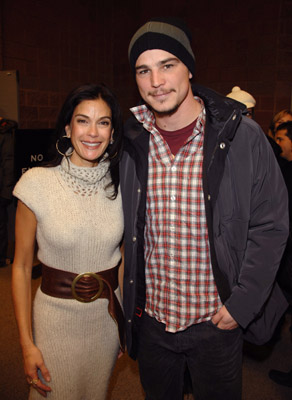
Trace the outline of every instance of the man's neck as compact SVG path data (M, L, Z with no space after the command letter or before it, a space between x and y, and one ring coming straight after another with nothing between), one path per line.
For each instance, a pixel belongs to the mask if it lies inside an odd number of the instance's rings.
M199 102L194 98L192 94L185 99L185 100L173 114L169 115L163 115L154 112L155 117L157 126L164 130L169 131L175 131L183 128L187 126L193 122L197 118L201 111L201 106Z

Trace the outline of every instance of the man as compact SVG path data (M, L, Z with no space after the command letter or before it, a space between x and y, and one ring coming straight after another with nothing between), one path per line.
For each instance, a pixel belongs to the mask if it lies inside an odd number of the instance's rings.
M290 243L289 249L290 257L290 265L292 268L292 244L291 240L292 236L291 234L292 220L292 121L288 121L281 124L276 128L275 135L275 140L280 147L281 151L280 155L286 163L281 164L281 169L288 193L289 213L289 228L290 232L288 240L288 244ZM290 291L289 302L292 306L292 269L290 279L289 281L286 276L283 280L286 284L290 284ZM281 265L284 260L287 252L287 247L281 262Z
M244 113L242 114L252 119L254 119L254 111L256 103L256 101L254 97L249 93L245 91L240 89L240 87L236 86L234 86L229 94L226 96L242 103L246 106L246 110L242 112Z
M16 122L0 117L0 267L6 267L12 261L7 257L8 239L8 229L7 225L8 221L8 213L7 208L12 199L12 190L15 184L14 173L14 156L13 135L13 131L16 127Z
M281 169L286 165L287 161L282 157L281 152L281 147L276 143L275 138L275 134L278 127L280 125L285 122L292 121L292 112L286 109L284 109L276 114L271 121L267 137L273 149L275 155L277 159L279 165Z
M121 165L121 183L125 221L125 241L124 307L127 327L127 344L129 355L138 359L141 381L148 400L177 400L182 398L185 369L189 370L196 400L235 400L241 398L241 361L243 335L258 344L269 339L277 322L287 306L284 296L274 281L287 236L288 226L286 189L280 171L264 134L254 121L241 116L244 106L199 85L191 86L190 79L194 76L195 58L190 43L190 36L184 24L172 19L160 18L148 22L135 33L129 45L129 59L141 97L145 103L132 109L133 117L126 123L124 156Z
M282 151L280 155L289 162L292 161L292 121L288 121L281 124L276 128L275 135L275 139L278 144L281 148Z
M280 125L285 122L292 121L292 113L291 111L287 109L284 109L282 110L276 114L274 116L270 124L269 129L268 136L270 136L273 138L275 137L275 133L279 125Z
M292 121L282 123L276 128L275 135L275 139L281 148L282 150L281 156L287 161L282 167L283 176L288 190L289 208L290 232L284 254L282 258L277 278L280 285L291 307L292 305L292 236L291 232L292 222L291 223L292 215ZM284 372L272 369L269 373L270 378L277 383L285 386L292 387L292 369L288 372ZM292 333L292 324L290 329Z

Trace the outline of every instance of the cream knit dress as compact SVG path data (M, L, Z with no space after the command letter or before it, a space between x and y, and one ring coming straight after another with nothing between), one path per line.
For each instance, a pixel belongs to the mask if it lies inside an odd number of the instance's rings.
M109 183L108 162L101 162L97 167L91 168L76 167L64 158L62 164L52 168L37 167L27 171L16 184L13 194L29 207L34 213L37 219L37 227L38 257L41 262L52 267L77 273L102 271L114 267L121 258L119 247L123 232L123 218L120 192L116 200L111 200L106 196L112 194L111 190L104 191L104 187ZM99 299L90 303L82 303L75 300L54 298L43 293L39 287L34 301L33 312L33 327L35 342L41 351L51 376L49 385L52 389L47 398L51 400L101 400L105 399L109 379L117 357L119 346L118 332L116 324L108 313L108 299ZM29 399L44 399L36 390L31 389ZM119 288L115 291L120 300Z

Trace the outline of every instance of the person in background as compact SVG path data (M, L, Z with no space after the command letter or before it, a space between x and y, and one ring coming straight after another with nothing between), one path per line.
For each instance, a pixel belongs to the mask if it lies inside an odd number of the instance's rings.
M249 93L243 90L239 87L238 86L234 86L229 94L225 95L229 98L231 98L245 105L247 109L243 111L243 115L244 115L252 119L254 119L254 110L256 105L256 101L254 97Z
M292 225L292 121L288 121L283 123L276 128L275 135L275 140L278 144L282 150L281 157L286 161L281 167L282 172L286 185L288 191L289 207L289 235L286 248L282 259L278 273L278 280L289 302L290 306L292 306L292 231L291 233Z
M13 131L17 125L15 121L9 120L4 118L0 118L0 267L5 267L12 261L7 257L8 239L8 226L7 228L8 219L7 206L11 203L12 197L12 191L15 183L14 174L14 154Z
M274 152L275 156L282 171L285 167L288 161L284 156L283 158L282 150L281 148L275 139L275 134L278 126L283 123L285 122L292 121L292 112L286 109L277 113L273 118L270 124L269 130L267 136L267 138Z
M85 84L74 89L65 100L57 121L57 157L48 167L35 167L24 173L14 188L13 194L18 198L16 217L16 245L12 273L12 291L16 318L19 330L26 378L31 387L29 399L38 399L48 395L51 400L70 399L105 400L108 382L120 348L124 350L123 312L121 307L118 274L122 277L121 251L120 247L123 235L123 219L121 197L119 189L119 163L122 139L122 122L120 108L113 93L105 85ZM36 238L38 245L38 258L42 263L42 282L37 291L31 316L31 274Z
M281 148L281 156L285 159L290 163L292 160L292 119L290 120L282 123L276 126L275 131L275 140Z
M262 130L254 121L242 115L246 109L244 105L198 84L190 85L195 73L195 58L190 44L191 34L182 20L160 17L146 22L132 37L127 54L143 103L131 109L132 115L126 124L124 150L120 168L125 228L124 240L125 250L124 305L126 325L127 347L130 356L138 359L141 381L148 400L181 400L183 393L185 369L189 369L195 400L241 400L242 344L244 338L258 344L268 341L287 306L287 302L275 279L288 234L288 217L287 192L280 169Z
M270 124L269 130L268 132L268 136L272 137L274 140L277 127L281 124L285 122L292 121L292 112L287 109L283 109L285 110L282 110L276 114L274 116Z
M287 187L289 200L289 221L290 231L285 250L281 262L277 277L278 282L284 293L289 303L291 312L292 300L292 120L278 125L275 131L275 140L280 146L282 151L281 155L286 161L282 168L282 172ZM269 375L272 380L281 385L292 387L292 367L291 370L287 372L283 372L275 369L270 370ZM289 328L292 334L292 324Z

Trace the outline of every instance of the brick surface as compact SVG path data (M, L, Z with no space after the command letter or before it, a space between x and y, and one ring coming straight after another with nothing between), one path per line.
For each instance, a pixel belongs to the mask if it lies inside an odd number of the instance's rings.
M32 92L27 92L27 103L25 103L29 106L48 106L48 93L39 91L30 91Z
M37 120L38 118L38 111L37 107L22 106L20 109L20 120L23 121L28 121L26 122ZM22 126L22 123L21 124Z
M117 93L124 115L128 115L128 108L136 103L139 98L134 80L129 68L127 57L127 51L129 40L137 28L153 15L153 8L156 15L172 15L184 18L190 27L193 37L193 47L197 62L195 80L224 94L228 93L235 84L251 92L257 100L257 116L264 127L268 125L272 114L279 111L279 107L290 107L291 102L292 50L292 0L247 0L243 3L238 0L195 2L184 0L165 0L144 2L139 0L97 2L93 0L74 1L64 0L39 1L33 0L2 0L0 11L0 19L2 26L0 32L0 69L18 69L20 78L20 126L35 127L38 122L41 127L54 127L55 110L59 109L65 96L74 86L86 82L105 82Z
M257 104L257 109L262 109L260 110L266 111L273 112L273 110L274 100L272 95L268 96L259 96L256 98Z

